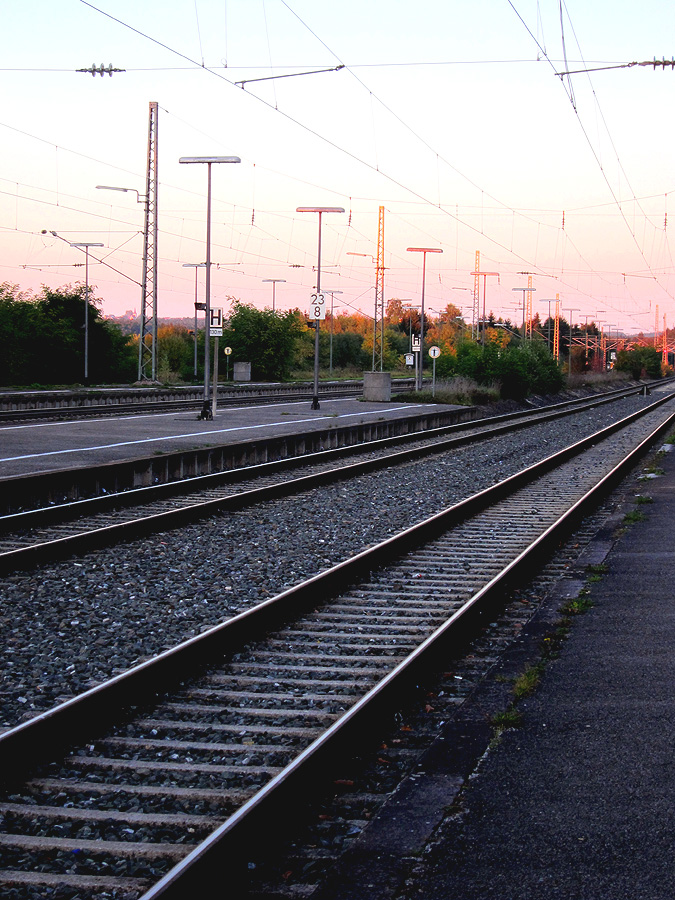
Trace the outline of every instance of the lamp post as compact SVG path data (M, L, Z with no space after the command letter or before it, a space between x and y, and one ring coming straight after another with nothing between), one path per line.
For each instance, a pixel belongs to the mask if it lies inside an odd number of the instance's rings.
M85 250L85 304L84 333L84 384L89 385L89 369L88 365L89 345L89 317L88 313L89 299L89 286L88 271L89 247L103 247L105 244L98 242L71 242L70 247L80 248Z
M103 185L96 185L96 189L136 194L136 202L144 205L144 242L142 264L141 295L140 328L138 372L138 381L142 380L144 376L144 362L143 358L146 329L146 317L148 292L150 245L156 248L156 222L154 238L151 243L149 234L150 224L149 208L150 195L143 195L136 189L126 187ZM151 368L151 380L155 382L157 375L157 289L156 276L153 267L152 280L152 320L151 325L152 345L150 354Z
M476 276L483 276L484 281L483 298L483 310L481 334L481 344L484 348L485 344L486 316L486 280L487 276L495 276L499 278L499 273L495 272L482 272L481 271L470 273Z
M378 313L378 300L377 285L376 283L374 313L372 361L372 371L375 372L376 358L377 331ZM381 336L380 371L383 369L384 343L384 310L382 315ZM373 263L377 266L377 261L372 255L364 253L347 251L347 255L357 256L366 258L370 258ZM376 269L376 281L377 279L377 267Z
M444 251L439 248L430 248L408 247L407 252L421 252L423 255L423 264L420 321L420 364L417 373L417 380L416 389L422 391L422 385L424 333L424 310L425 288L426 260L427 253L441 253Z
M553 302L555 298L541 298L540 302L548 302L548 316L547 343L550 350L551 348L551 302Z
M286 283L286 279L263 279L263 283L273 283L272 296L272 309L274 315L275 311L276 283Z
M572 368L572 340L573 328L572 319L574 311L580 311L579 308L571 308L568 310L570 314L569 329L569 353L568 370L568 374L572 374L571 370Z
M306 213L318 213L318 248L317 277L316 292L318 296L321 292L321 287L320 283L321 273L321 250L322 216L325 213L345 213L344 208L330 207L298 207L295 212ZM317 411L320 407L318 396L319 354L319 340L320 318L315 318L315 342L314 365L313 394L311 409Z
M182 267L195 268L195 286L194 309L194 378L197 379L198 370L197 347L197 327L198 297L198 274L197 269L201 267L206 267L206 263L184 263Z
M205 349L203 406L199 418L209 420L214 417L209 405L210 381L210 310L211 232L211 172L212 164L227 163L240 163L241 159L236 156L208 156L204 157L179 157L179 164L207 164L207 210L206 233L206 260L205 265L206 269L205 288ZM216 396L216 388L214 384L214 400Z
M334 298L334 294L342 294L343 292L339 290L331 291L325 291L331 295L331 312L330 333L329 356L329 371L332 375L333 367L333 320Z
M537 288L530 287L526 287L522 288L518 287L519 288L512 288L513 291L522 291L523 295L523 313L522 336L523 340L525 340L526 332L526 302L525 297L526 293L531 292L535 292Z

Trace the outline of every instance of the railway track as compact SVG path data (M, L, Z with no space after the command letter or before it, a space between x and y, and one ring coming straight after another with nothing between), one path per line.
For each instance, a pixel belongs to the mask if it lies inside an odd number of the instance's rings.
M32 566L37 563L111 543L183 525L217 512L230 511L316 487L457 448L471 442L484 440L512 431L619 400L638 391L633 389L613 391L607 396L564 403L536 410L435 429L429 432L419 433L275 461L190 479L0 516L0 571Z
M94 417L136 415L140 413L200 410L204 399L200 396L183 399L166 399L159 396L152 400L134 399L126 403L118 392L110 395L107 403L92 403L85 395L73 405L61 405L57 397L52 407L48 405L20 408L0 409L0 423L61 419L65 420ZM218 408L236 406L309 401L313 400L313 391L310 385L299 389L258 393L244 392L218 397ZM358 397L363 394L363 382L357 382L342 385L338 383L319 385L319 398L325 400ZM392 394L402 393L411 389L412 380L407 379L392 382Z
M507 585L529 577L534 566L598 497L603 495L675 419L672 396L649 407L372 548L0 737L0 770L6 788L0 799L0 883L7 898L171 898L206 895L214 872L225 896L237 897L236 877L250 841L258 844L283 824L320 777L330 777L336 757L376 736L384 716L399 704L402 695L435 661L457 652L473 629L490 615Z

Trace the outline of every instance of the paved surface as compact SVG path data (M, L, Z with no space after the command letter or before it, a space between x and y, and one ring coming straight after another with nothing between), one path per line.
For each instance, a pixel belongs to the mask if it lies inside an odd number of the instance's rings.
M397 402L395 398L389 403L366 402L354 399L321 400L320 410L311 410L309 401L262 405L250 405L219 410L212 421L198 421L196 411L142 414L75 421L19 424L0 427L0 477L75 467L84 467L121 460L150 456L156 451L167 452L228 444L255 439L371 421L418 415L421 408L430 412L436 406Z
M477 900L671 900L675 895L675 612L673 589L675 582L675 452L663 457L665 475L639 487L654 503L628 508L646 512L647 520L633 524L615 543L613 530L606 530L587 550L576 575L562 590L576 597L588 564L604 560L609 570L591 589L593 608L576 619L559 658L549 665L538 692L518 705L523 714L523 726L505 733L499 746L486 754L462 789L460 785L485 748L490 716L508 702L511 693L500 677L489 679L430 751L415 776L407 781L354 845L337 876L319 892L318 899ZM538 656L542 639L556 624L561 596L541 610L497 673L513 676Z

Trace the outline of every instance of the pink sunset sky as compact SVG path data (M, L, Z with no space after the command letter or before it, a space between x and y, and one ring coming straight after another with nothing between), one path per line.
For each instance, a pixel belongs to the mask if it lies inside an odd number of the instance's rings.
M420 245L444 250L427 260L427 305L438 310L451 302L469 312L476 250L483 270L500 273L487 281L487 308L519 323L525 272L533 273L535 310L548 314L547 301L559 294L563 315L582 323L587 316L630 333L654 331L656 311L675 327L675 266L670 241L675 225L673 117L675 70L649 67L606 68L675 55L675 7L668 1L570 0L559 0L427 0L416 5L396 0L186 0L131 2L127 0L29 0L3 9L2 164L0 168L0 280L30 290L84 281L83 256L69 241L100 241L106 246L92 253L89 278L109 315L140 308L143 209L134 194L96 190L98 184L144 190L149 102L159 103L159 316L191 316L195 273L182 265L205 259L206 169L177 163L180 156L238 155L242 163L213 169L212 304L226 306L229 296L260 306L271 305L271 278L285 280L276 286L277 308L308 308L317 254L317 216L296 213L296 206L344 206L345 214L324 217L322 287L338 291L335 308L372 313L378 206L385 206L385 298L419 298L422 259L405 248ZM76 72L93 64L125 69L110 76ZM248 83L243 90L236 81L290 74L294 77ZM556 72L598 68L603 70L561 78ZM294 74L341 66L339 71Z

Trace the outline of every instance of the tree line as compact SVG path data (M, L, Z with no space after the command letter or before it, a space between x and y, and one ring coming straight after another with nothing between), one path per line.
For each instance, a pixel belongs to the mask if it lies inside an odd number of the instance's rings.
M0 382L1 386L74 385L84 382L85 286L70 284L55 290L45 287L37 294L22 293L17 286L0 284ZM424 363L429 366L428 349L435 344L442 349L436 367L437 377L467 376L480 384L498 384L503 397L521 397L529 392L550 393L561 388L563 371L553 358L550 345L551 321L533 320L533 339L524 341L514 323L490 316L480 323L476 341L456 306L449 304L443 309L429 311L425 317ZM224 380L234 361L251 362L253 380L272 381L311 377L314 354L314 323L298 310L274 313L233 299L219 344L219 377ZM138 353L138 323L104 318L100 299L90 296L88 301L89 381L97 384L130 383L136 380ZM357 377L372 367L375 322L365 314L345 311L321 323L319 345L321 374L326 374L332 360L333 375ZM184 323L159 323L157 347L157 368L159 382L199 382L203 378L204 330ZM383 369L409 375L406 363L413 335L420 331L420 312L395 298L388 301L384 323L378 322L377 350L383 329ZM618 352L616 368L637 376L657 377L661 370L660 354L651 346ZM601 361L587 357L583 346L570 346L570 339L599 334L594 322L578 329L560 320L561 346L567 351L569 371L582 371ZM224 355L224 347L232 348L230 357Z

